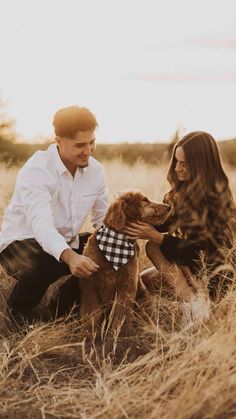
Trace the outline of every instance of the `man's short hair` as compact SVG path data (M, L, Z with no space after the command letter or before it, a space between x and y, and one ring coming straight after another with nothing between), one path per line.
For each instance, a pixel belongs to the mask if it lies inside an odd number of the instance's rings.
M93 131L98 125L95 117L88 109L84 107L74 106L64 108L60 109L55 113L53 121L54 129L56 136L61 137L67 137L73 139L79 131Z

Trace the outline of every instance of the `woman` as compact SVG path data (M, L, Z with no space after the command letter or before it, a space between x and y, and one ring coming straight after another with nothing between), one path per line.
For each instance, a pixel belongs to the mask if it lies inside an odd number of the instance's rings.
M223 291L225 291L232 280L231 272L228 268L219 274L220 267L232 258L236 227L235 207L226 174L223 170L217 145L212 136L208 133L199 131L190 133L185 136L175 145L167 178L171 187L170 191L165 195L164 202L169 204L171 208L169 218L163 226L153 227L143 223L131 223L126 227L125 232L130 239L144 239L148 240L146 247L147 254L155 267L147 270L142 273L143 284L149 285L160 278L160 270L167 284L175 291L176 295L183 303L183 317L182 322L183 326L197 319L207 320L209 316L209 301L198 295L191 279L199 274L201 278L203 267L207 269L208 277L212 277L209 283L209 292L212 299L216 299L217 289L224 276ZM169 234L163 234L166 230Z

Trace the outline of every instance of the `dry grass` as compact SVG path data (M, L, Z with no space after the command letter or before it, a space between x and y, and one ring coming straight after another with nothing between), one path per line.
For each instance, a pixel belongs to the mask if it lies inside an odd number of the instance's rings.
M0 371L0 418L81 418L85 419L100 418L112 419L129 418L171 419L176 418L236 418L236 291L232 289L222 301L212 306L211 318L207 325L202 325L194 330L180 331L178 327L180 313L179 304L163 290L158 294L149 296L135 310L134 319L136 332L134 336L124 338L110 335L105 323L101 330L101 336L92 336L90 343L84 341L81 334L79 321L72 316L47 323L38 322L32 325L25 324L18 328L11 324L2 316L0 350L1 354ZM129 188L139 188L152 198L160 200L167 188L165 179L166 167L150 167L141 163L131 167L125 166L118 161L106 163L106 169L111 195L121 190ZM16 171L6 171L3 166L0 170L1 182L2 210L6 205L12 193ZM5 313L5 300L13 281L1 273L1 312ZM232 188L236 193L236 172L229 173ZM140 263L141 269L147 265L147 259L142 248ZM90 225L88 221L85 230Z

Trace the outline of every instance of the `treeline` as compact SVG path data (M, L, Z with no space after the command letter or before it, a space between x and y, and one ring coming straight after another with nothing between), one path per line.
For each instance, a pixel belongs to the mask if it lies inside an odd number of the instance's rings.
M110 160L120 158L124 163L131 164L129 165L136 163L139 159L147 163L154 164L162 162L168 159L169 151L169 145L164 143L156 143L152 144L148 143L131 143L133 144L125 143L118 144L98 144L95 151L94 155L99 161Z
M131 144L127 143L122 143L118 144L97 144L96 150L94 155L99 161L110 160L120 158L124 163L133 164L139 160L143 161L150 164L155 164L165 162L169 160L173 146L173 143L156 143L152 144L148 143L135 143ZM44 150L49 146L50 142L39 144L17 143L13 141L6 139L0 137L0 161L4 162L9 166L23 163L37 150ZM236 137L235 139L224 141L218 143L223 159L229 166L236 167Z
M174 145L181 136L180 129L177 129L168 143L156 143L152 144L148 143L139 143L99 144L98 142L94 155L99 161L110 160L119 158L119 159L128 164L133 164L140 160L150 164L154 164L169 161L172 151ZM45 143L39 144L32 144L19 142L15 141L17 137L14 128L14 122L6 116L3 110L4 109L4 105L0 97L0 162L4 162L8 165L22 165L36 150L45 150L51 142L45 139ZM223 159L229 166L236 167L236 138L230 140L218 142Z
M170 142L172 143L156 143L152 144L148 143L136 143L130 144L126 143L118 144L98 144L95 154L96 158L101 161L106 160L110 160L114 158L119 158L126 163L130 164L134 164L137 160L141 160L147 163L152 164L160 163L169 161L175 141ZM229 165L229 166L236 167L236 137L235 139L222 141L218 142L218 143L223 161Z

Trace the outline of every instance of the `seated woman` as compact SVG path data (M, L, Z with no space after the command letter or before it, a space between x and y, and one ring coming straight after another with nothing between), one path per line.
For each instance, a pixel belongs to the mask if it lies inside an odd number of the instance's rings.
M223 169L217 145L212 136L205 132L192 132L185 136L175 145L167 177L171 187L170 191L164 196L164 202L169 204L171 208L169 218L164 225L157 227L148 225L144 223L131 223L126 227L125 232L130 239L148 239L146 246L147 255L155 267L145 270L142 274L142 279L147 288L152 285L162 277L165 281L174 291L176 295L183 303L183 310L182 327L197 319L204 320L209 319L209 300L200 296L192 280L195 276L201 278L203 266L207 270L209 281L209 293L211 298L215 300L221 285L221 293L226 291L232 279L232 271L221 266L232 261L235 256L234 250L236 225L236 209L229 186L228 179Z

